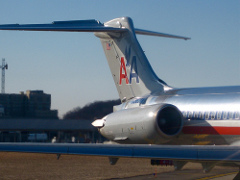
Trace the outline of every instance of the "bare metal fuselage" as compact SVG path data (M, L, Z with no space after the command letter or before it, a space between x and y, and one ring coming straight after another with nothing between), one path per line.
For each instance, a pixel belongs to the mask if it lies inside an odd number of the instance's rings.
M118 118L112 118L109 123L107 119L104 126L100 131L104 136L111 140L121 143L142 143L173 144L196 144L200 145L209 144L237 144L240 139L240 86L233 86L229 87L221 87L199 88L171 89L162 94L154 94L132 99L115 108L117 111L113 113L116 117L123 116L120 122ZM144 109L148 109L148 108L159 104L170 104L176 106L181 111L184 121L182 131L176 136L165 138L160 138L156 136L147 134L155 128L148 125L148 121L141 117L149 116L152 113L148 111L144 112ZM135 114L132 119L124 118L124 110L129 116L129 113ZM136 109L140 108L142 115Z

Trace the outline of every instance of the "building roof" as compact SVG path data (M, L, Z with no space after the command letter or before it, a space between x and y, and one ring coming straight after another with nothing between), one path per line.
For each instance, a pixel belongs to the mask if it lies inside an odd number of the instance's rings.
M91 121L89 120L67 120L47 119L0 119L0 131L30 131L35 130L33 131L40 130L55 131L59 130L64 131L80 130L91 131L96 131L97 129L91 125Z

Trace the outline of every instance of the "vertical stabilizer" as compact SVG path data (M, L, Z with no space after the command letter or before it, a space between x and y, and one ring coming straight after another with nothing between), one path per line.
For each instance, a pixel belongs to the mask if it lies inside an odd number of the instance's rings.
M107 58L110 69L121 100L125 99L129 99L133 97L143 96L144 95L155 92L164 92L164 86L168 86L157 77L152 68L136 38L135 32L132 20L126 16L122 18L118 18L105 23L104 22L104 26L125 29L128 31L120 32L98 32L94 34L100 38L105 54Z

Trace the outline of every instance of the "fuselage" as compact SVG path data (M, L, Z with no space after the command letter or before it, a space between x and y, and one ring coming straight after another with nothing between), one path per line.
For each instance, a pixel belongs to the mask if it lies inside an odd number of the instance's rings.
M232 86L230 87L220 87L198 88L171 89L163 93L156 93L149 95L134 98L118 106L117 111L124 112L125 110L141 108L141 111L149 106L153 106L159 104L168 104L176 106L182 114L183 118L183 127L181 131L177 136L164 140L157 138L148 138L146 132L153 130L148 125L147 121L138 116L133 112L135 118L130 119L126 118L127 121L116 119L115 123L111 118L111 123L106 121L105 125L101 130L102 134L111 140L123 143L133 143L134 139L138 143L142 143L173 144L229 144L238 143L240 140L240 86ZM147 136L141 140L135 136L143 136ZM141 116L145 116L144 112ZM124 113L120 114L120 116Z

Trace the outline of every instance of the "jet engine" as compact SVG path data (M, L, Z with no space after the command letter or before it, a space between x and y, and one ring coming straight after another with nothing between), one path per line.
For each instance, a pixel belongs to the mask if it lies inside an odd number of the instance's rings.
M143 143L151 144L155 143L160 144L167 142L171 140L175 137L181 132L183 125L183 118L182 114L176 106L169 104L155 104L157 105L142 106L135 108L126 109L111 113L102 119L100 120L96 120L93 124L100 128L100 133L104 136L110 140L115 141L121 143L132 143L145 144Z

